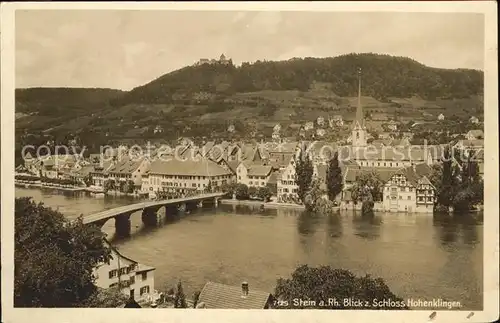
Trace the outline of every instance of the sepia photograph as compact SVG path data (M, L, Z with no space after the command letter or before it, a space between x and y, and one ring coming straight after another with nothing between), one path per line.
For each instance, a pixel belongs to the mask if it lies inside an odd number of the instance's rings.
M95 320L183 317L229 319L206 309L259 310L272 321L314 318L322 322L351 313L360 313L359 320L402 318L420 312L417 320L488 321L498 319L498 105L496 3L363 3L189 3L181 4L81 3L2 4L2 307L9 306L9 318L24 312L16 322L31 319L36 308L83 309L136 308L140 311L110 312ZM79 312L62 312L41 319L84 322Z

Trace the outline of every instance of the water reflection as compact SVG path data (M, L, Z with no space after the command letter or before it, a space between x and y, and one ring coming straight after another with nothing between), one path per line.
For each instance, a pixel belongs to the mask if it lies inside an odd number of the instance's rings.
M306 211L302 211L297 218L297 229L300 235L312 235L316 232L316 228L318 223L322 216L315 214Z
M326 232L328 237L333 237L338 238L342 236L343 232L342 219L340 213L339 213L331 215L326 218Z
M471 213L465 214L446 214L438 213L433 216L433 225L439 234L441 245L445 247L455 244L459 238L467 245L474 245L479 243L478 230L478 225L482 223L482 214L480 213L475 214Z
M377 239L380 235L380 231L382 222L382 218L380 216L373 214L367 215L363 215L357 212L353 214L352 219L354 234L359 237L369 240L373 240Z

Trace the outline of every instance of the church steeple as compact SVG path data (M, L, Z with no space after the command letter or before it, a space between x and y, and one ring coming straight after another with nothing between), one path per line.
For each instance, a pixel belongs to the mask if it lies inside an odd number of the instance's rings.
M366 129L361 101L361 68L358 68L358 102L356 112L356 117L353 123L352 136L352 147L363 147L367 145L366 140Z
M354 124L355 127L365 128L364 118L362 106L361 101L361 68L358 68L358 73L357 71L358 77L358 98L357 103L356 118Z

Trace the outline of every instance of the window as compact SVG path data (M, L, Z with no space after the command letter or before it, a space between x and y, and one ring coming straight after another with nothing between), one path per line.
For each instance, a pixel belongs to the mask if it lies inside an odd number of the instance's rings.
M249 181L249 184L252 185L253 185L253 181Z
M420 202L423 201L423 197L418 197L418 199Z
M117 270L111 270L109 273L109 278L112 278L117 276Z
M241 176L238 176L238 180L241 180Z
M412 192L413 192L413 188L411 187L409 187L409 191Z
M390 196L388 195L387 194L386 199L390 199Z
M266 184L263 182L261 182L262 187L264 185Z
M408 196L407 199L410 200L411 200L411 196Z
M399 199L402 199L402 196L399 196Z
M196 183L194 183L193 182L192 187L197 187Z
M120 268L120 275L123 275L127 273L127 271L128 267L124 268Z
M135 276L131 276L130 279L130 284L134 284L135 282Z

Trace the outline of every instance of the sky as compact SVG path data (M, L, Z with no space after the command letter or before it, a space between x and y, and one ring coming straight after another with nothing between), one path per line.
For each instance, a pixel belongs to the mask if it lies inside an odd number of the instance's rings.
M259 60L284 60L295 57L330 57L344 54L369 52L409 57L429 66L444 68L466 68L483 69L484 53L484 18L482 14L462 13L374 13L347 12L211 11L158 11L104 10L16 10L16 87L100 87L128 90L149 82L166 73L194 63L201 58L217 58L223 53L237 64Z

